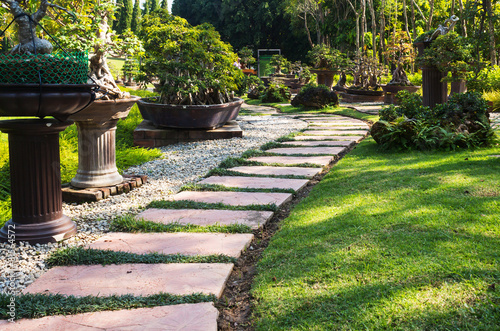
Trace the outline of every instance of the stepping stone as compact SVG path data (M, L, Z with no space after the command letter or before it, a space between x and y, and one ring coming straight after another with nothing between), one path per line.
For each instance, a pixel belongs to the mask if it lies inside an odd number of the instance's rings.
M303 154L301 155L315 154L336 155L340 153L345 150L345 147L293 147L289 148L276 148L267 150L267 152L272 153L290 155L298 155Z
M249 158L250 161L254 161L259 162L270 164L281 164L285 165L306 164L314 164L322 166L326 166L332 162L335 156L328 155L328 156L294 156L265 156L255 157Z
M311 130L325 130L344 131L351 130L358 131L362 131L367 132L369 128L365 127L350 127L344 126L346 127L338 126L331 126L327 127L323 126L309 126L306 130L306 131Z
M348 117L336 116L335 115L331 116L314 116L308 115L306 116L300 117L301 120L342 120L355 120L353 119Z
M305 135L298 135L300 136L295 136L294 139L299 141L308 140L330 141L336 141L334 140L343 141L347 141L358 142L365 138L363 137L365 136L325 136Z
M222 185L228 187L246 188L269 189L277 188L278 189L292 189L296 192L308 184L308 180L298 179L267 178L257 177L229 176L212 176L199 182L199 184L209 184Z
M289 145L304 146L308 147L315 146L349 146L354 143L353 142L352 140L340 141L322 141L319 140L315 141L295 141L283 142L284 145Z
M106 296L131 294L135 296L146 296L156 294L161 292L179 295L186 295L200 292L206 294L213 294L220 298L226 282L233 268L233 264L216 263L212 264L202 263L176 263L174 264L146 264L100 265L57 267L51 268L33 283L23 290L23 293L49 293L78 296L79 297L91 295L96 296Z
M249 226L253 229L257 229L268 221L272 217L274 213L270 211L244 211L222 210L183 209L156 209L152 208L144 211L137 215L136 218L159 223L168 224L173 223L198 225L203 226L219 224L221 225L242 224Z
M311 125L306 129L309 130L368 130L370 126L364 125L359 125L351 126L334 124L336 126L330 126L333 124L328 123L322 123L326 125Z
M369 131L365 130L364 131L358 130L310 130L302 132L306 135L359 135L364 136Z
M250 243L253 238L252 234L200 233L109 233L90 245L89 247L93 249L109 250L127 252L138 254L144 254L157 252L163 254L202 255L217 255L221 254L233 257L238 258Z
M105 311L63 316L50 316L37 319L22 319L12 323L8 322L4 324L0 323L0 329L7 331L44 330L83 330L87 331L110 330L168 330L217 331L217 320L219 313L210 301L205 303L172 305L149 308L129 309L114 311Z
M175 201L184 200L189 200L197 202L212 203L220 203L228 205L237 206L260 205L275 204L276 206L280 206L292 199L292 194L286 193L276 193L244 192L199 192L184 191L177 194L172 197Z
M320 125L320 124L325 125L366 125L365 121L349 119L330 119L332 120L324 119L309 119L311 120L306 120L309 124Z
M310 178L314 177L317 174L322 171L322 168L316 168L294 167L283 167L261 166L240 166L238 167L230 168L229 170L235 171L246 174L265 175L287 176L291 175L296 176L302 176Z

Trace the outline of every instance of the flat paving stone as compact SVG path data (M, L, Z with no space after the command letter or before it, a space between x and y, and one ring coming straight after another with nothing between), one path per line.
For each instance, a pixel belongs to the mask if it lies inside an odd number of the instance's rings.
M0 322L0 329L6 331L46 330L55 331L64 331L69 330L76 331L109 330L107 331L128 330L157 330L176 331L180 330L201 331L217 331L217 320L219 313L210 301L209 303L185 304L147 308L132 309L113 311L94 312L74 315L60 316L50 316L37 319L25 319L19 320L14 323L4 323Z
M283 142L282 144L286 145L307 146L305 147L324 146L349 146L354 143L353 142L352 140L340 141L324 141L319 140L315 141L295 141Z
M204 263L176 263L174 264L146 264L100 265L57 267L51 268L33 283L23 290L23 293L48 293L79 296L78 297L91 295L96 296L106 296L131 294L137 296L144 296L156 294L161 292L179 295L186 295L200 292L206 294L213 294L220 298L226 282L233 268L233 264L216 263L212 264Z
M313 154L336 155L340 153L345 150L345 147L292 147L288 148L276 148L267 150L267 152L272 153L290 155L306 155Z
M343 131L358 131L367 132L369 128L365 127L354 127L330 126L309 126L306 130L306 131L313 130L324 130Z
M301 135L293 137L295 140L300 141L306 140L333 141L337 140L342 141L350 141L357 142L361 141L364 137L365 136L326 136L306 135Z
M211 176L199 182L199 184L209 184L222 185L227 187L246 188L269 189L277 188L278 189L292 189L295 191L302 189L308 182L308 180L298 179L269 178L255 177L231 176Z
M222 203L228 205L237 206L260 205L275 204L277 207L291 200L292 195L288 193L271 193L249 192L226 192L222 191L214 192L199 192L185 191L177 194L172 197L173 200L188 200L197 202L212 203Z
M267 156L253 157L248 159L251 161L261 162L264 163L273 164L273 163L286 165L305 164L316 164L321 166L325 166L329 164L333 161L334 157L335 156L330 155L326 156L271 156Z
M136 216L137 219L144 219L148 221L165 224L177 223L182 224L190 224L202 226L213 225L218 224L222 225L241 224L247 225L253 229L257 229L268 221L272 217L274 213L270 211L244 211L222 210L185 209L147 209Z
M359 130L307 130L309 131L304 131L303 134L308 135L360 135L364 136L368 132L367 130L363 131Z
M200 255L217 255L222 254L233 257L238 258L243 250L249 245L253 238L253 234L202 233L108 233L89 246L90 248L95 249L118 251L127 252L138 254L157 253L165 254Z
M312 125L312 123L308 123L310 124L307 130L312 130L310 129L319 130L368 130L370 126L366 125L340 125L336 123L319 123Z
M231 168L228 170L236 171L241 173L259 175L292 176L302 176L310 178L314 177L317 174L322 171L322 168L291 167L283 167L261 166L242 166L238 167Z

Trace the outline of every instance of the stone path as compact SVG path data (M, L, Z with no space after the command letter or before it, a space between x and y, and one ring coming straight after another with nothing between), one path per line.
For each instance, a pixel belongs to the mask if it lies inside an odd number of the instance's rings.
M240 174L236 176L212 176L201 180L198 184L217 185L223 191L183 191L173 196L170 200L210 203L221 203L228 206L273 205L279 207L292 199L292 194L279 192L244 192L257 189L301 190L315 175L353 144L364 138L368 131L367 125L362 121L338 116L308 115L301 118L310 124L310 128L281 146L266 151L275 155L254 157L248 159L264 163L257 166L240 166L229 169ZM233 268L233 263L191 263L145 264L133 264L54 267L25 289L24 293L56 293L67 295L84 296L88 295L107 296L118 294L149 295L161 292L182 295L197 293L211 294L218 298L222 295L225 284ZM1 330L49 329L53 330L74 329L95 330L110 329L216 330L218 313L212 303L200 303L150 308L89 313L70 316L56 316L5 324L0 323ZM109 233L92 244L89 248L141 254L153 253L191 255L223 255L236 258L247 248L253 238L253 234L182 233ZM273 217L272 211L200 209L147 209L135 218L163 224L221 225L242 224L256 230ZM223 189L226 188L239 188L238 192ZM278 176L295 176L298 178L282 178Z

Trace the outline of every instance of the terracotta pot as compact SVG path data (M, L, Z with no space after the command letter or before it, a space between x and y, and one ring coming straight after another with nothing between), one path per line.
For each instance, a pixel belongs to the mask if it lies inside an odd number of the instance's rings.
M313 73L317 75L317 84L320 85L324 85L330 88L332 87L334 80L334 75L338 72L336 71L335 71L324 69L323 70L319 69L310 70L312 74Z
M231 102L223 104L207 105L172 105L153 103L151 98L138 100L139 109L143 118L152 122L155 126L160 127L184 129L211 129L223 126L226 122L236 119L243 103L243 99L236 98Z

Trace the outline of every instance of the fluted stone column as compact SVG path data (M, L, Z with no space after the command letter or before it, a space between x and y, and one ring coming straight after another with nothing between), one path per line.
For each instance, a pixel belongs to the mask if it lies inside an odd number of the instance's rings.
M69 237L76 233L76 224L62 214L62 200L59 145L59 133L70 125L72 121L61 122L54 120L23 119L15 120L0 121L0 131L8 134L9 142L12 213L12 217L0 231L0 241L6 241L10 234L14 234L16 241L27 241L31 243L39 243L56 242Z
M78 148L79 163L76 176L71 180L71 185L78 188L104 187L118 184L122 182L123 178L118 172L116 165L116 156L115 147L116 131L118 119L114 119L101 123L93 121L76 121L78 132L78 140L79 150Z

